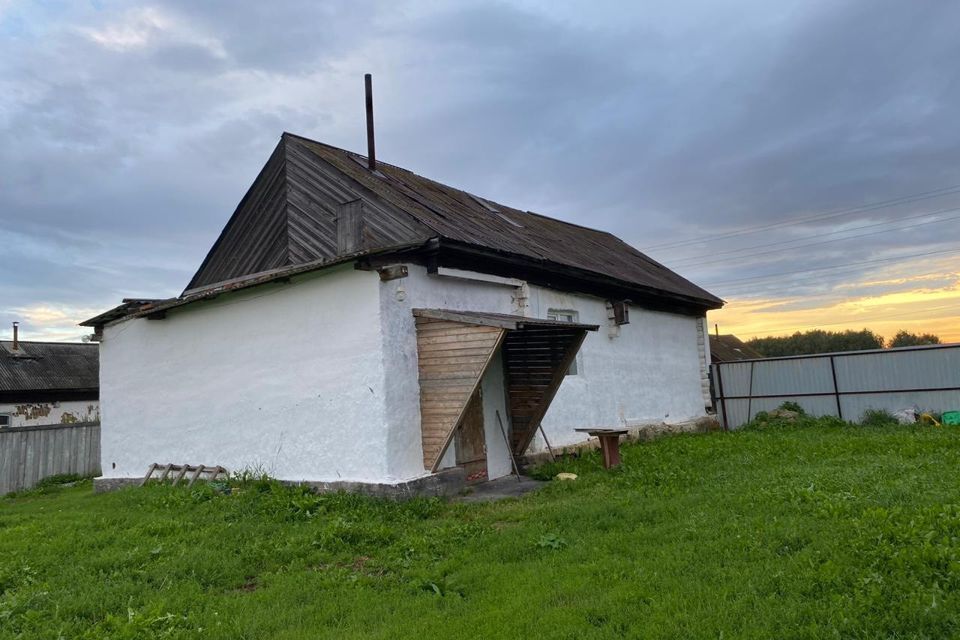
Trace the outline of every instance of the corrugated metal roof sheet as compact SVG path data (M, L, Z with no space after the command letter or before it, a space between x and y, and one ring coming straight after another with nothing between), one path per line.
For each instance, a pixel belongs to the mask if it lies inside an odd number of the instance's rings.
M40 342L20 342L18 351L12 350L12 341L0 342L0 391L28 391L97 389L99 385L99 353L97 344L54 343Z
M810 415L833 415L848 420L859 420L866 409L884 409L893 411L918 405L922 410L947 411L960 407L960 344L948 344L810 355L715 363L713 369L717 392L722 395L719 404L729 426L735 428L754 418L759 411L771 411L786 401L797 402Z

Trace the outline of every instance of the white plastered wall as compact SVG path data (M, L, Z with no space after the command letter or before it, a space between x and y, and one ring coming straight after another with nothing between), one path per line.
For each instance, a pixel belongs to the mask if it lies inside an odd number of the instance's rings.
M11 416L10 427L17 427L56 424L68 424L86 422L96 422L100 420L99 402L95 400L73 400L67 401L32 402L14 403L0 403L0 416L5 414Z
M151 463L222 465L233 470L248 468L285 480L304 480L389 482L398 479L391 475L385 414L385 389L377 274L347 266L302 276L290 284L269 284L170 311L164 320L136 319L105 328L101 351L102 462L105 477L140 477Z
M698 337L699 318L630 307L630 323L610 332L606 300L584 295L564 293L536 286L515 287L515 283L495 283L441 275L429 275L423 267L408 264L409 277L381 283L381 320L383 324L385 369L389 383L387 392L390 449L399 454L389 460L391 474L402 477L422 471L416 341L412 312L413 308L436 308L516 314L545 318L550 309L576 311L580 322L600 325L599 331L589 333L578 356L579 375L566 377L542 423L552 445L574 444L588 439L575 428L638 426L647 423L680 422L706 414L701 384L702 358ZM544 446L539 433L530 449L536 451ZM488 461L501 458L491 454L488 441Z

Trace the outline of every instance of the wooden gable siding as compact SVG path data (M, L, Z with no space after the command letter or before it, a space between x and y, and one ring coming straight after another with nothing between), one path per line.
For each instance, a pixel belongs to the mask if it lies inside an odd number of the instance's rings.
M287 146L288 203L288 226L291 263L303 263L337 255L336 226L337 208L340 203L356 199L356 194L342 187L323 172L315 169L304 155L304 151L297 145L284 141Z
M283 266L296 265L339 256L337 240L337 218L340 204L361 200L363 233L356 250L428 240L432 233L408 214L384 202L328 164L297 138L285 135L231 218L190 284L188 290L253 274Z
M287 265L286 189L285 152L281 143L275 150L247 192L189 284L187 290Z
M534 437L546 412L577 353L587 332L582 329L540 328L528 328L521 331L510 331L504 340L503 351L505 383L507 389L511 427L510 440L515 455L522 455Z
M481 379L507 332L501 328L418 317L416 321L420 389L421 431L425 469L435 470L450 443L471 399L477 392Z
M431 232L407 214L390 206L323 160L299 138L288 136L283 139L287 146L291 265L337 256L337 220L340 204L358 200L362 201L363 234L356 250L390 246L429 239Z

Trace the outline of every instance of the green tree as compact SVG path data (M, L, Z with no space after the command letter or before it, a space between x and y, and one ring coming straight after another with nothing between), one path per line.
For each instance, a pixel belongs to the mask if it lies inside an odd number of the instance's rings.
M902 347L941 344L941 340L938 336L931 334L917 334L911 333L905 330L900 330L889 343L889 348Z
M818 329L805 332L797 332L790 336L774 336L751 339L746 343L767 357L787 356L874 349L884 348L884 339L866 328L859 331L850 330L839 332L826 331Z

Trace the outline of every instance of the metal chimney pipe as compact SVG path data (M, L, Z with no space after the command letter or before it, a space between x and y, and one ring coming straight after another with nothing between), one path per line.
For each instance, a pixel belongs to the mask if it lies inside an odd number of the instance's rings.
M373 109L372 82L372 75L368 73L364 75L365 83L366 124L367 130L368 162L368 167L371 171L375 171L377 167L376 163L375 144L374 130Z
M19 322L15 321L12 323L13 327L13 339L12 350L19 350L18 329Z

